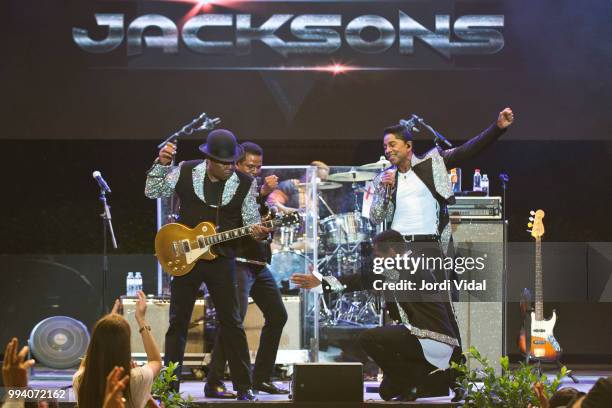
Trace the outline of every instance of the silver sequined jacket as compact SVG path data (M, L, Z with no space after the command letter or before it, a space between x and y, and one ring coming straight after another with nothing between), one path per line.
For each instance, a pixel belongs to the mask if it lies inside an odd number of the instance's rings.
M475 156L496 140L504 133L505 129L499 129L495 123L465 143L455 148L444 150L438 147L431 150L422 156L412 155L411 166L416 175L423 181L439 204L438 223L438 231L444 255L448 255L451 249L451 227L447 212L447 205L455 202L448 176L448 168L459 166L463 161ZM373 180L374 190L374 197L370 212L370 219L374 224L378 224L385 220L392 222L396 206L395 198L389 202L386 210L384 205L385 189L381 182L382 172Z
M177 166L164 166L156 162L147 173L145 188L145 196L152 199L173 196L180 175L181 163ZM254 179L251 187L242 204L241 209L243 224L248 225L259 223L261 222L261 217L259 211L259 206L256 201L257 195L257 185ZM206 203L204 192L204 179L206 175L206 159L200 164L195 166L192 172L192 182L195 193L200 200ZM239 185L239 178L234 172L226 182L223 191L221 205L227 205L235 195Z

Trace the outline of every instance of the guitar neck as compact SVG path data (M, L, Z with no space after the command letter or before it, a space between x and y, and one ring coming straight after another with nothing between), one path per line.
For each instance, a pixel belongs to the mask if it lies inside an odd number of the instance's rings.
M540 321L544 320L543 311L543 281L541 249L541 238L537 237L535 241L535 246L536 250L535 255L535 312L536 320Z
M251 228L256 225L261 225L268 228L275 226L275 220L270 220L257 224L253 224L246 226L222 232L207 236L204 239L205 244L209 246L220 243L243 237L249 235L251 232Z

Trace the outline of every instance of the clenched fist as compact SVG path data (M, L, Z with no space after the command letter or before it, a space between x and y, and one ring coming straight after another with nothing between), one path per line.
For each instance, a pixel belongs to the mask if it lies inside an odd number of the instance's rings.
M167 165L171 163L175 154L176 154L176 146L172 143L167 143L159 152L159 160L160 164L165 165Z
M506 128L512 124L514 120L514 115L511 108L507 107L502 111L500 112L497 121L497 125L500 129L504 129Z

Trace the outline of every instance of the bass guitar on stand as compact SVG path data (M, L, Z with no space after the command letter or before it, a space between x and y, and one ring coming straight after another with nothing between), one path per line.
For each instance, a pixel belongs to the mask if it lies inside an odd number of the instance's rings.
M530 315L530 334L529 339L524 331L519 338L519 347L522 353L530 359L546 362L553 362L558 361L561 355L561 348L554 336L553 331L557 318L556 311L553 310L551 319L544 319L543 302L543 278L541 245L541 241L545 231L543 221L545 214L543 210L540 209L532 213L531 221L528 225L533 229L528 230L535 241L535 308Z

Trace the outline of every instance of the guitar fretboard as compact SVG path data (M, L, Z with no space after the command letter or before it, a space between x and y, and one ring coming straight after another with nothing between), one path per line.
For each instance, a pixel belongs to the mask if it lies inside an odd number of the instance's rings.
M204 237L200 237L198 240L200 245L200 247L209 246L238 238L251 234L251 228L255 225L260 225L264 226L268 228L273 227L276 225L277 220L270 220L264 222L260 224L254 224L242 227L235 229L222 232L212 235Z
M542 270L541 247L541 238L537 237L535 243L536 252L535 255L535 309L536 320L540 321L544 320L543 311L543 293Z

